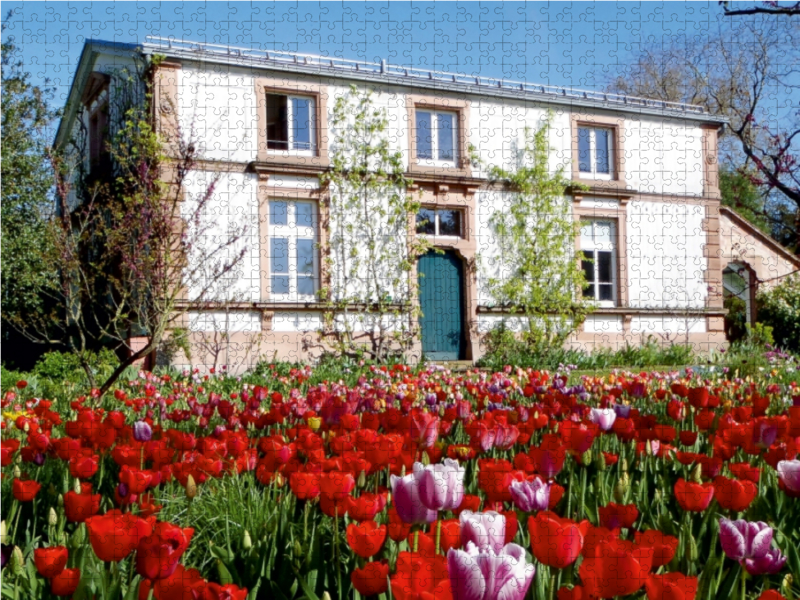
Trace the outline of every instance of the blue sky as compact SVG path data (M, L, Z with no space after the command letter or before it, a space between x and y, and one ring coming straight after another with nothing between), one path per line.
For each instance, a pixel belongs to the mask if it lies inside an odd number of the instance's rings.
M141 43L148 34L252 48L275 49L391 63L562 86L593 89L602 88L608 72L627 59L644 42L663 43L678 35L702 35L717 24L721 11L716 2L576 2L572 3L542 2L285 2L2 2L2 17L7 26L4 36L13 36L27 70L39 85L47 77L56 88L57 104L66 96L85 38ZM14 14L10 21L5 18L10 9Z

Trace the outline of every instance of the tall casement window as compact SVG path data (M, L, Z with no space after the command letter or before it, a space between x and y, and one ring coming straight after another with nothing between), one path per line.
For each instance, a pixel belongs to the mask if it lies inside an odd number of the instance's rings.
M315 98L306 96L296 96L271 93L267 93L266 111L267 115L267 149L274 151L290 151L297 154L312 155L316 154L316 117Z
M582 255L582 266L587 284L583 291L583 297L597 301L600 306L615 306L617 296L617 279L616 275L618 263L616 241L616 223L611 220L591 220L587 219L581 221L581 229L580 244Z
M427 109L416 109L416 157L420 163L435 166L455 166L458 158L457 154L458 138L458 114L454 112L446 112Z
M613 130L609 128L579 126L578 131L578 159L580 176L589 179L603 179L610 180L614 178L613 145Z
M271 200L269 204L269 277L270 299L274 301L313 301L316 297L319 278L319 261L316 249L318 222L317 206L315 202L305 201Z

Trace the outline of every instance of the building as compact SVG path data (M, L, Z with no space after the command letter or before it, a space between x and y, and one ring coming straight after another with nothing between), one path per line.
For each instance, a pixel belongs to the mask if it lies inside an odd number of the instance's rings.
M552 165L568 164L573 179L588 186L565 197L582 229L575 248L594 259L587 271L597 308L569 343L586 347L636 344L650 336L660 342L689 342L704 351L724 346L723 272L730 263L749 264L758 258L790 270L797 261L729 211L720 211L716 138L724 122L695 106L393 66L322 57L150 38L139 48L146 55L163 55L154 75L154 121L162 134L193 131L202 158L185 194L200 194L212 176L218 176L219 227L238 214L251 223L245 260L218 304L192 307L187 315L196 364L251 365L261 357L300 360L322 351L314 336L323 324L326 307L315 294L331 275L326 270L329 235L326 195L318 176L330 166L328 125L334 101L352 85L373 90L375 104L387 112L392 147L402 152L405 168L421 198L424 221L419 230L444 252L423 256L414 268L428 275L421 285L422 330L412 353L443 359L476 359L482 354L481 335L506 317L485 291L486 261L497 249L488 223L493 211L503 210L503 194L487 181L487 165L511 166L527 127L536 128L548 111L552 111ZM89 133L93 160L100 159L111 72L131 63L132 44L87 41L56 141L63 144L82 122ZM730 239L747 237L750 250L733 255ZM482 160L476 165L468 159L471 146ZM212 348L211 338L225 341Z

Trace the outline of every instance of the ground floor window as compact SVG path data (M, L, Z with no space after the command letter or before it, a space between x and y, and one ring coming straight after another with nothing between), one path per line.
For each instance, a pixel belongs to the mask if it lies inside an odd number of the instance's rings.
M319 280L319 262L317 248L318 212L316 203L311 201L273 200L269 204L269 235L268 246L270 271L269 276L270 299L280 301L310 301L315 299Z

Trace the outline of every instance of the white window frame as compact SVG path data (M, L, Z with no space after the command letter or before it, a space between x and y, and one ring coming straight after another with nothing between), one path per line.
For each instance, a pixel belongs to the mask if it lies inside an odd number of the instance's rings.
M614 219L594 218L585 218L580 221L581 228L580 245L580 261L584 260L584 252L592 252L592 266L594 270L594 282L586 282L594 287L594 296L586 296L582 291L582 297L592 301L599 307L613 307L617 306L618 290L618 274L617 223ZM612 300L599 300L599 285L610 282L599 282L599 261L597 255L598 251L611 252L611 270ZM595 232L597 224L609 224L610 232L610 242L597 242ZM583 232L587 224L591 224L592 235L589 239Z
M615 176L614 136L615 132L614 128L598 126L598 127L583 125L578 125L578 143L577 156L579 172L581 176L588 179L605 180L613 180ZM604 131L608 133L608 155L609 173L600 173L596 171L597 163L597 143L596 139L598 131ZM580 134L581 130L586 130L590 131L589 138L590 153L589 162L591 170L587 171L580 170L581 163L580 152Z
M317 99L313 96L295 95L267 90L266 95L286 96L287 100L286 116L287 122L287 141L288 149L266 149L271 154L287 154L295 156L317 156L317 128L316 103ZM310 101L309 114L309 118L310 140L311 148L306 150L293 148L295 143L292 125L293 119L293 105L292 101L294 99Z
M319 287L319 277L318 226L319 212L317 203L310 200L271 198L269 202L268 217L269 221L267 251L269 257L268 264L268 276L269 299L276 302L310 302L316 300ZM289 279L289 294L277 293L272 289L272 241L276 238L288 239L288 273L275 273L276 276L288 275ZM297 248L298 240L311 240L313 245L313 272L314 294L298 294ZM296 209L298 204L311 205L312 226L297 225L297 213ZM287 225L281 225L273 223L273 203L285 203L287 207Z
M438 110L422 106L415 109L414 122L415 148L417 164L422 166L445 167L453 167L457 166L459 158L459 149L458 145L459 135L459 113L456 111ZM442 160L435 158L428 159L419 156L419 143L418 145L419 134L417 123L419 113L429 113L431 116L431 149L433 157L437 157L439 152L439 136L438 115L447 115L453 117L453 125L452 132L453 138L452 142L453 146L453 159L449 160Z
M419 210L426 210L434 213L434 234L420 233L416 234L420 236L424 236L448 239L464 239L464 225L465 211L457 208L435 208L427 206L421 206ZM457 212L460 214L459 225L459 235L448 235L440 234L440 213L444 211Z

